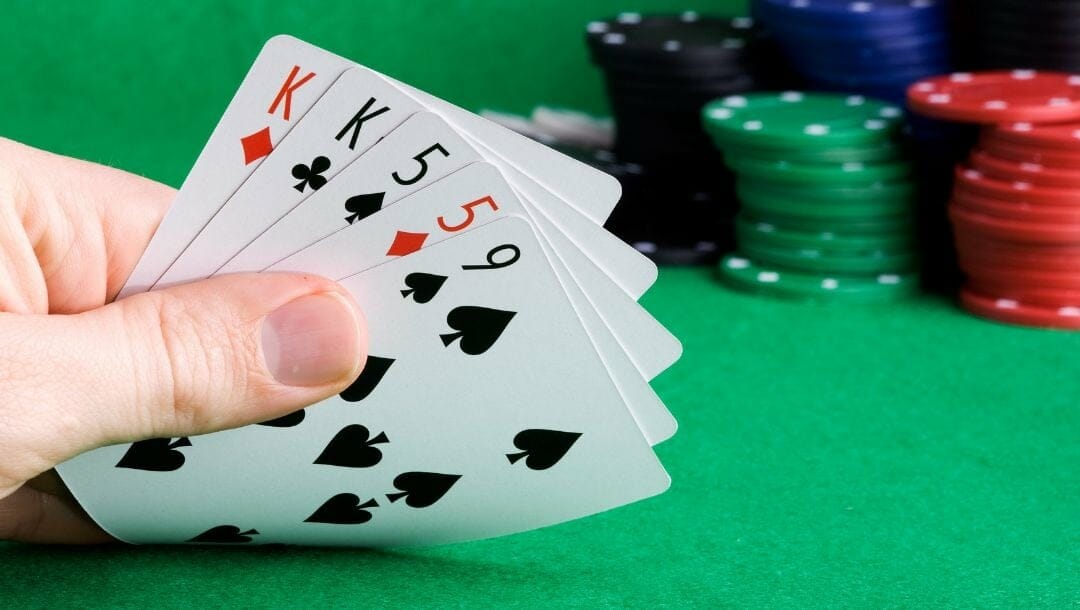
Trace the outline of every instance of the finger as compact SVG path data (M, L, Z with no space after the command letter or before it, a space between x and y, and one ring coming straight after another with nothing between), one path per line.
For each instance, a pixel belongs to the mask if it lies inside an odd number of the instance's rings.
M83 544L98 544L115 540L99 527L75 504L41 491L24 486L0 500L0 539L36 543Z
M153 437L174 437L198 434L277 418L341 391L357 376L365 358L366 341L361 314L350 296L334 282L309 275L276 274L237 274L134 296L86 313L68 316L0 314L0 345L5 345L4 364L0 369L0 420L0 445L6 448L0 470L0 489L9 488L78 453L100 445Z
M6 260L0 263L0 303L5 311L31 312L78 313L101 305L114 298L144 250L175 194L174 189L148 179L116 169L51 153L0 138L0 201L10 202L0 208L0 239ZM10 283L18 289L5 290L5 283Z

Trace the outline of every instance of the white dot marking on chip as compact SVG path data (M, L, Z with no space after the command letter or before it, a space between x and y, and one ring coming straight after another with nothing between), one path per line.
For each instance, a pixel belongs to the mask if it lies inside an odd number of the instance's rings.
M776 283L779 279L779 273L772 271L762 271L757 274L757 278L759 282L766 283Z

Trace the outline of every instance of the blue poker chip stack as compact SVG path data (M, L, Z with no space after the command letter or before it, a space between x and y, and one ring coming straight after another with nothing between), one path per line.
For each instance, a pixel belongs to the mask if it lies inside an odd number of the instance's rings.
M861 94L902 103L907 85L923 78L951 71L948 2L943 0L753 0L753 17L768 29L785 54L792 66L813 88Z

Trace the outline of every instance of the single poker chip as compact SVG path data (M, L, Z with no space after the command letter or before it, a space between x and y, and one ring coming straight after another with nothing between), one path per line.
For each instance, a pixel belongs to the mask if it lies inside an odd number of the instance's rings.
M762 161L773 162L784 161L802 164L882 163L895 162L904 159L903 149L897 145L890 142L866 147L854 147L815 149L776 148L752 146L742 146L729 150L730 154Z
M918 259L914 252L865 251L858 253L841 253L823 250L782 248L766 246L750 241L740 241L739 246L740 253L764 265L771 265L777 268L808 272L822 272L842 274L865 274L912 271L917 267Z
M726 162L730 168L738 174L760 180L777 182L807 184L846 185L869 185L880 182L901 180L907 178L912 172L912 165L906 162L878 163L807 164L784 161L764 161L735 154L726 157Z
M913 84L908 88L907 97L909 106L913 111L935 118L975 123L1032 122L1060 122L1080 120L1080 76L1064 73L1026 70L992 72L958 73L926 79Z
M918 274L894 274L890 273L866 276L852 276L784 271L760 265L748 258L737 255L726 255L716 269L721 279L734 287L753 292L788 298L807 300L861 302L886 302L909 296L918 292Z
M915 249L915 236L910 232L905 232L878 234L846 234L833 231L802 231L794 229L785 229L767 221L759 221L741 213L736 218L735 226L737 239L741 243L752 242L771 247L822 250L845 253L856 253L870 251L901 251Z
M870 200L864 201L852 200L829 203L818 201L805 201L798 197L777 197L765 190L757 190L740 181L736 185L736 192L743 209L755 216L768 218L773 215L788 217L873 220L913 215L914 209L913 202L906 200L891 201L887 200Z
M792 64L804 71L822 72L826 71L860 75L881 74L885 72L906 72L919 68L944 67L947 73L949 48L944 35L932 38L913 38L911 46L887 48L872 44L830 45L811 46L809 37L794 39L782 38L779 43L790 49L788 55ZM820 42L834 42L827 39Z
M956 245L958 259L962 268L969 264L974 268L980 268L1003 269L1012 271L1023 272L1032 269L1058 273L1080 272L1080 257L1070 257L1062 255L1007 254L981 249L965 244L958 239Z
M918 191L913 181L891 182L876 182L866 185L846 185L816 184L812 185L792 184L757 179L745 176L739 176L738 183L758 192L766 193L774 197L796 197L803 201L827 204L856 203L889 203L912 202Z
M1080 291L1074 290L1039 287L1006 286L989 281L976 280L968 278L967 286L974 292L986 295L994 295L999 298L1004 298L1030 304L1049 306L1055 308L1069 306L1076 307L1080 306Z
M1041 269L1051 271L1080 272L1080 247L1041 247L1012 244L967 234L958 230L955 234L956 250L961 257L980 262L988 266L1018 269Z
M1032 146L1066 150L1080 153L1080 122L1069 123L1044 124L1025 122L1013 122L994 126L988 129L996 138L1006 142L1013 142L1022 146Z
M898 131L902 123L903 111L894 105L856 95L789 92L779 93L755 93L725 97L706 104L702 111L704 125L722 149L743 144L771 147L816 148L878 145L891 139Z
M853 234L875 236L902 234L911 234L915 229L916 225L913 215L908 214L891 217L878 217L854 218L795 216L786 214L772 213L765 215L755 215L744 206L743 211L748 218L757 219L767 218L769 223L782 230L819 233L824 232L834 232L847 235Z
M1018 269L1010 267L993 267L973 258L967 258L961 268L965 274L984 283L992 283L1005 286L1038 287L1072 290L1080 290L1080 271L1053 271L1037 269Z
M799 0L760 0L754 3L755 15L781 39L808 36L817 31L836 31L836 39L829 41L835 43L912 35L946 28L948 13L942 0L919 0L914 2L885 0L871 1Z
M979 142L980 147L995 156L1015 161L1040 164L1046 166L1064 169L1080 169L1080 152L1068 150L1017 144L1013 142L1004 140L995 132L985 132Z
M1056 244L1065 245L1080 245L1080 225L1060 225L1029 222L1000 218L969 210L962 207L950 204L948 208L948 216L958 230L1015 243Z
M997 157L984 150L973 150L968 161L972 168L988 178L1001 181L1029 183L1035 186L1058 188L1071 188L1080 189L1080 167L1074 170L1042 165L1037 163L1028 163Z
M1017 325L1063 329L1080 329L1080 307L1071 305L1056 307L1025 303L1011 299L986 296L965 288L961 290L960 298L961 306L975 315L1000 322Z
M979 213L995 217L1030 222L1052 224L1073 224L1080 225L1080 206L1073 207L1037 205L1000 200L981 196L958 190L953 194L953 202L956 206Z
M975 169L959 164L955 171L955 191L1015 203L1048 206L1080 206L1080 189L1061 188L1040 186L1029 182L1008 182L992 178Z
M684 64L689 61L704 62L717 62L739 57L745 54L752 38L757 36L752 19L741 17L732 19L701 16L695 12L685 12L677 15L642 15L638 13L623 13L610 20L590 22L586 28L586 41L598 62L635 60L657 64Z

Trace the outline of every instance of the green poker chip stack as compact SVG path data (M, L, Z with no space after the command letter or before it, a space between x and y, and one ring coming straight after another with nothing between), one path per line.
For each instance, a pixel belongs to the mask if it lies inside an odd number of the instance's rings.
M714 100L703 108L703 124L736 176L736 191L741 206L736 222L737 251L720 262L718 273L727 283L744 290L792 298L858 302L888 301L911 294L918 287L915 224L916 189L911 166L897 137L903 121L902 109L884 102L858 96L818 93L785 92L738 95Z

